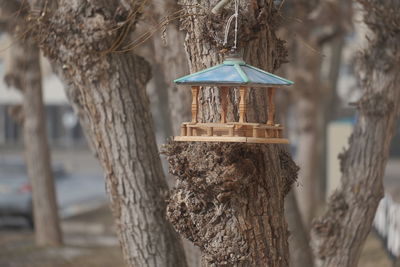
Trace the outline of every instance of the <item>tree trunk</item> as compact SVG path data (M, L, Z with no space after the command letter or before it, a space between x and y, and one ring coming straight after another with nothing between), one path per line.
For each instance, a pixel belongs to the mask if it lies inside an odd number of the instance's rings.
M57 246L62 244L62 239L58 214L57 203L49 149L47 141L47 133L45 119L45 115L42 92L41 73L39 50L33 42L26 40L24 42L16 41L12 47L14 64L12 72L6 75L6 82L22 91L23 97L23 131L26 163L28 176L32 187L32 204L34 219L36 244L40 246Z
M23 17L26 11L23 6L17 4L12 1L4 4L0 1L3 16L8 16L8 29L14 38L13 45L10 49L12 54L10 67L8 72L5 76L5 80L8 85L12 86L21 91L23 97L22 110L23 135L24 139L25 157L27 172L32 189L32 198L33 220L35 228L35 241L38 246L58 246L62 244L62 236L60 228L53 173L52 171L45 119L45 114L42 91L42 77L40 61L40 52L31 35L27 33L24 40L20 40L21 31L16 25L24 25L24 21ZM14 14L19 10L21 17L15 17Z
M297 168L284 148L280 145L261 145L214 143L188 143L170 142L165 151L171 165L171 173L177 176L177 184L170 198L167 215L178 231L201 249L203 266L288 266L289 259L287 237L287 225L284 218L284 198L297 176ZM284 60L286 55L283 42L276 37L274 32L277 22L278 12L272 1L255 1L251 3L241 2L240 29L240 47L244 47L244 59L249 63L271 71L277 69ZM228 18L233 12L232 6L225 6L229 11L224 10L218 15L212 15L211 10L215 1L184 0L182 4L188 16L181 23L186 33L185 46L191 71L192 72L220 63L223 57L217 50L231 47L232 41L226 48L221 44L223 29ZM215 122L220 120L220 108L219 91L215 88L203 88L200 97L199 120L205 122ZM247 121L266 123L266 90L249 89L249 111ZM228 120L238 119L238 89L232 89L228 105Z
M190 121L191 116L190 112L191 108L191 96L190 91L185 88L179 88L174 84L173 80L187 74L189 71L188 63L184 51L184 33L179 31L179 20L177 19L172 21L162 29L160 33L155 34L152 39L154 50L153 59L160 69L158 79L162 80L158 83L164 87L161 89L166 91L167 97L161 97L159 101L166 102L169 117L168 121L172 130L167 134L172 135L179 135L180 131L180 126L182 122ZM177 0L166 0L162 1L153 1L153 13L156 18L164 18L172 14L181 14L177 12L179 8ZM192 243L184 239L183 243L188 263L190 267L199 267L201 264L200 260L201 256L199 248L194 246ZM173 185L173 179L168 179L169 185Z
M56 66L62 67L63 80L67 82L68 94L75 103L75 107L83 113L89 122L84 125L93 142L106 175L107 190L111 203L125 260L129 266L169 266L173 267L186 266L186 262L182 247L176 234L165 218L166 203L163 199L168 190L158 154L149 103L145 90L145 86L150 77L150 69L148 63L142 58L131 53L121 53L103 52L112 47L120 50L125 44L124 39L125 33L131 31L139 18L140 12L136 12L145 2L105 1L89 1L81 0L72 2L59 0L59 7L38 20L38 27L41 46L46 54ZM123 40L117 45L113 46L116 40Z
M299 267L313 267L313 257L311 248L309 244L309 236L308 232L302 223L301 219L301 215L299 210L297 201L295 196L294 191L291 191L285 201L285 216L289 226L290 234L289 238L290 260L290 266Z
M289 24L287 32L288 36L297 36L289 42L290 59L289 72L294 79L293 102L297 117L298 153L296 159L300 167L299 180L300 185L297 189L296 195L304 224L308 230L311 226L311 222L324 199L322 186L324 177L322 176L324 163L323 150L325 138L324 133L326 106L333 107L329 105L334 95L332 91L336 90L336 84L337 76L323 73L323 47L335 45L336 38L341 38L346 32L349 22L351 8L345 2L351 2L338 0L332 1L309 1L297 0L287 6L289 15L298 19Z
M179 134L181 121L190 121L190 110L191 98L190 91L183 88L178 88L173 82L173 80L186 74L190 71L188 65L184 51L184 34L179 31L179 20L173 20L163 30L162 34L158 34L153 37L153 42L155 51L154 56L155 60L162 68L165 89L168 94L170 118L172 129L172 133L175 135ZM178 10L178 0L165 0L163 1L154 1L154 11L157 15L157 17L164 17L170 14L175 14Z
M360 55L359 68L360 82L364 89L364 95L356 104L358 111L357 121L350 142L350 148L341 155L342 184L340 189L335 192L331 198L326 212L314 225L312 231L312 239L318 266L337 266L350 267L357 266L362 247L370 230L376 209L383 194L382 179L389 152L389 148L400 113L400 92L398 85L400 81L398 56L400 52L398 30L400 23L400 19L397 13L390 12L400 8L400 3L387 0L383 1L368 0L360 2L365 10L364 20L371 30L372 35L368 37L369 47Z
M300 169L299 176L299 185L296 189L296 198L301 212L303 223L306 229L310 229L312 220L315 216L317 210L320 206L321 201L318 201L318 192L320 189L321 178L319 175L321 159L318 149L318 144L320 136L318 121L323 114L319 107L317 96L316 94L313 96L305 96L295 97L295 104L297 124L298 143L296 161L299 165ZM310 88L315 88L315 82L311 82L314 86L309 83L303 83L298 80L300 79L295 79L296 83L296 88L302 88L302 86L310 86ZM315 74L311 70L309 74ZM321 67L317 63L316 66Z

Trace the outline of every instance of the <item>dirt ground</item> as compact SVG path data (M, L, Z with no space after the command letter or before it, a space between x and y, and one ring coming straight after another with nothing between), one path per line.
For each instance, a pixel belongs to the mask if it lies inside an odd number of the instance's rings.
M21 226L22 227L8 227L0 229L0 266L3 267L124 267L122 256L113 226L112 217L108 207L103 207L99 209L82 215L64 220L62 224L64 235L65 246L58 248L43 248L39 249L34 246L34 237L32 231Z
M106 206L91 212L78 216L64 220L62 224L66 246L59 248L45 248L39 249L34 246L33 233L28 229L23 226L19 227L12 227L0 228L0 266L3 267L124 267L122 256L113 226L113 220L109 208ZM390 261L383 249L381 243L372 232L369 237L360 259L359 267L392 267Z

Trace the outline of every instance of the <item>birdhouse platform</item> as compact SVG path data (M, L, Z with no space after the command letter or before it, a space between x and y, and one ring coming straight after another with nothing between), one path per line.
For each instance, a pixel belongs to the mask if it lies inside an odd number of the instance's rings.
M289 140L284 138L284 128L279 124L275 123L275 106L274 102L275 88L292 85L293 82L267 72L247 64L241 59L237 57L232 57L225 60L223 64L209 68L205 70L174 80L179 85L186 85L191 86L192 92L192 121L183 123L181 126L180 136L174 136L174 141L224 142L255 143L288 144ZM198 97L200 89L206 86L215 86L220 89L221 103L221 120L217 123L208 123L198 122ZM247 105L246 98L247 92L249 87L260 89L266 89L268 97L268 121L264 123L250 123L246 121ZM226 116L227 112L227 103L229 95L229 88L233 87L239 88L240 95L239 110L240 117L238 122L227 122Z
M181 135L174 137L174 141L192 141L215 142L229 142L252 143L265 143L288 144L289 142L287 139L283 138L283 127L278 124L271 126L265 124L255 123L238 123L234 122L226 123L198 123L189 122L181 124Z

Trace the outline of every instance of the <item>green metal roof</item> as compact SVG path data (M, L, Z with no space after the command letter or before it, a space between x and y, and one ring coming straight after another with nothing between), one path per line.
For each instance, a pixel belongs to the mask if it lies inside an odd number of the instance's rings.
M271 86L276 87L293 85L293 82L255 67L247 64L240 58L236 57L228 58L221 64L183 77L175 80L174 82L179 85L185 85L216 86L232 86L267 87Z

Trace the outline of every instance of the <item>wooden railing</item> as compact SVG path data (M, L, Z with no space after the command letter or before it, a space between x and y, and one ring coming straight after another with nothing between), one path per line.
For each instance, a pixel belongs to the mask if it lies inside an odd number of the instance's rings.
M280 125L271 126L266 124L250 123L234 123L236 122L228 123L197 123L190 122L186 123L183 123L181 127L181 136L206 136L211 137L215 136L236 137L268 138L283 138L283 130L284 128Z

